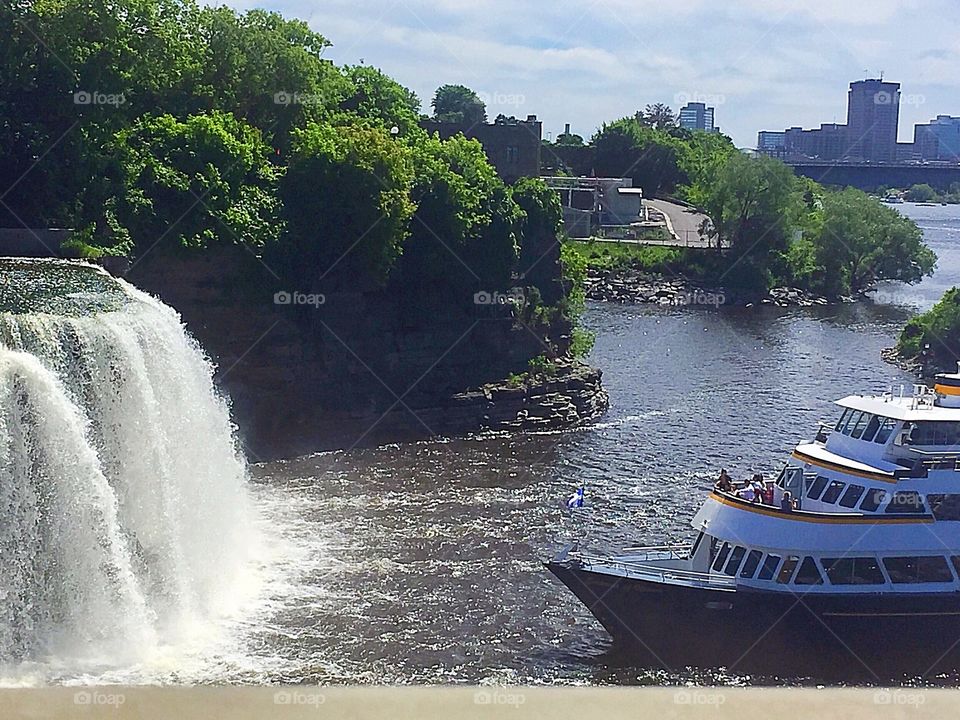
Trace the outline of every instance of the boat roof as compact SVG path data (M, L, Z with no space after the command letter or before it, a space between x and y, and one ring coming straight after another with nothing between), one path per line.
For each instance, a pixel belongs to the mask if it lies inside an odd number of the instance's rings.
M851 395L836 401L837 405L845 408L867 412L884 417L905 421L960 421L960 407L944 407L913 396L892 396L888 394L879 396Z

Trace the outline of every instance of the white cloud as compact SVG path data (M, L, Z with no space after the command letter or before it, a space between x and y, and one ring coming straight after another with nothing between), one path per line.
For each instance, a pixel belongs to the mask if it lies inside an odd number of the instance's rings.
M334 43L328 56L338 62L375 64L419 94L426 107L437 85L457 81L489 94L511 95L524 103L489 111L539 115L554 133L569 121L580 134L589 135L601 122L625 115L650 102L672 102L679 93L723 96L717 111L718 122L741 145L753 144L757 130L844 120L847 83L867 70L904 82L904 93L923 94L926 102L903 113L905 121L913 122L915 114L960 113L960 37L941 30L958 26L960 4L953 0L743 0L725 3L709 0L559 0L549 3L494 0L352 0L265 0L267 8L304 19ZM250 0L227 0L235 7L246 7ZM902 126L901 136L912 136L912 127Z

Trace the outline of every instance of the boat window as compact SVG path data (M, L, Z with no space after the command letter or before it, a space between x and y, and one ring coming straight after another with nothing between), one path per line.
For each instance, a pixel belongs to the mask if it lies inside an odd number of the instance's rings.
M927 501L931 512L937 520L946 520L955 521L960 520L960 495L956 494L931 494L926 496Z
M839 501L840 506L848 508L854 508L865 490L865 487L857 484L850 484Z
M832 481L821 499L822 502L827 503L835 503L840 495L845 485L845 483L838 481Z
M767 555L764 561L760 571L757 577L760 580L768 580L772 579L782 558L775 555Z
M870 488L867 492L860 506L860 510L867 512L874 512L886 501L887 493L885 490L878 488Z
M893 494L892 499L885 509L885 513L923 513L925 509L920 494L916 491L898 491Z
M783 584L789 583L797 564L799 561L799 557L795 556L788 556L785 560L778 575L777 582Z
M892 418L883 418L878 431L874 438L874 442L883 444L887 442L889 438L896 426L896 421Z
M916 423L910 434L910 444L917 445L955 445L960 443L960 422L931 421Z
M745 578L752 578L758 567L763 554L761 551L755 550L751 550L748 555L746 560L740 573L740 577Z
M840 417L835 425L834 430L838 431L842 428L852 412L850 409L844 409L844 410Z
M953 582L953 576L944 558L940 556L930 556L926 557L898 557L884 558L883 563L893 583L918 583Z
M868 413L863 413L861 417L857 421L850 434L852 438L860 439L866 427L873 416Z
M863 432L861 439L865 441L873 441L875 435L881 424L881 417L874 415L869 418L870 419Z
M715 561L713 565L713 570L718 571L722 568L730 552L730 547L728 543L724 542L721 547L718 553Z
M821 562L831 583L841 585L847 584L866 585L885 584L885 579L876 559L871 557L857 557L855 558L823 558Z
M809 488L806 496L810 499L816 500L824 490L828 481L827 477L821 476L817 476L816 478Z
M724 569L724 573L730 576L735 576L744 556L746 552L745 548L741 546L736 546L730 556L730 558Z
M793 583L800 585L816 585L823 584L823 579L812 557L806 556L800 566Z
M956 571L958 576L960 576L960 556L952 556L951 561L955 571Z
M845 424L841 429L841 432L846 435L850 435L853 428L863 415L863 411L852 411Z

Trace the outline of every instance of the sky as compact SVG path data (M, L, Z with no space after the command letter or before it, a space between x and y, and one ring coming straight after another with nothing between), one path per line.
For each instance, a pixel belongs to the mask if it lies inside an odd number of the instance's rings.
M960 0L540 0L262 0L226 0L236 10L260 7L303 20L333 43L324 56L340 64L372 64L417 93L426 113L437 86L460 83L476 90L487 103L488 115L538 116L544 123L544 137L554 138L570 122L572 131L587 138L604 122L628 115L649 103L664 102L676 110L690 99L716 106L716 121L739 147L755 147L758 131L845 121L847 88L851 80L880 76L903 85L899 140L912 141L914 123L928 121L938 114L960 114Z

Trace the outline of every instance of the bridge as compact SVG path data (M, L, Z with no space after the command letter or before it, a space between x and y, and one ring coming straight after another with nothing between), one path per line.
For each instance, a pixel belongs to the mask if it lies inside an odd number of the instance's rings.
M906 163L849 163L834 161L804 160L785 160L794 170L797 175L805 176L826 185L851 186L867 191L873 191L882 186L894 188L908 188L916 184L928 184L940 191L948 190L952 183L960 183L960 165L941 165Z

